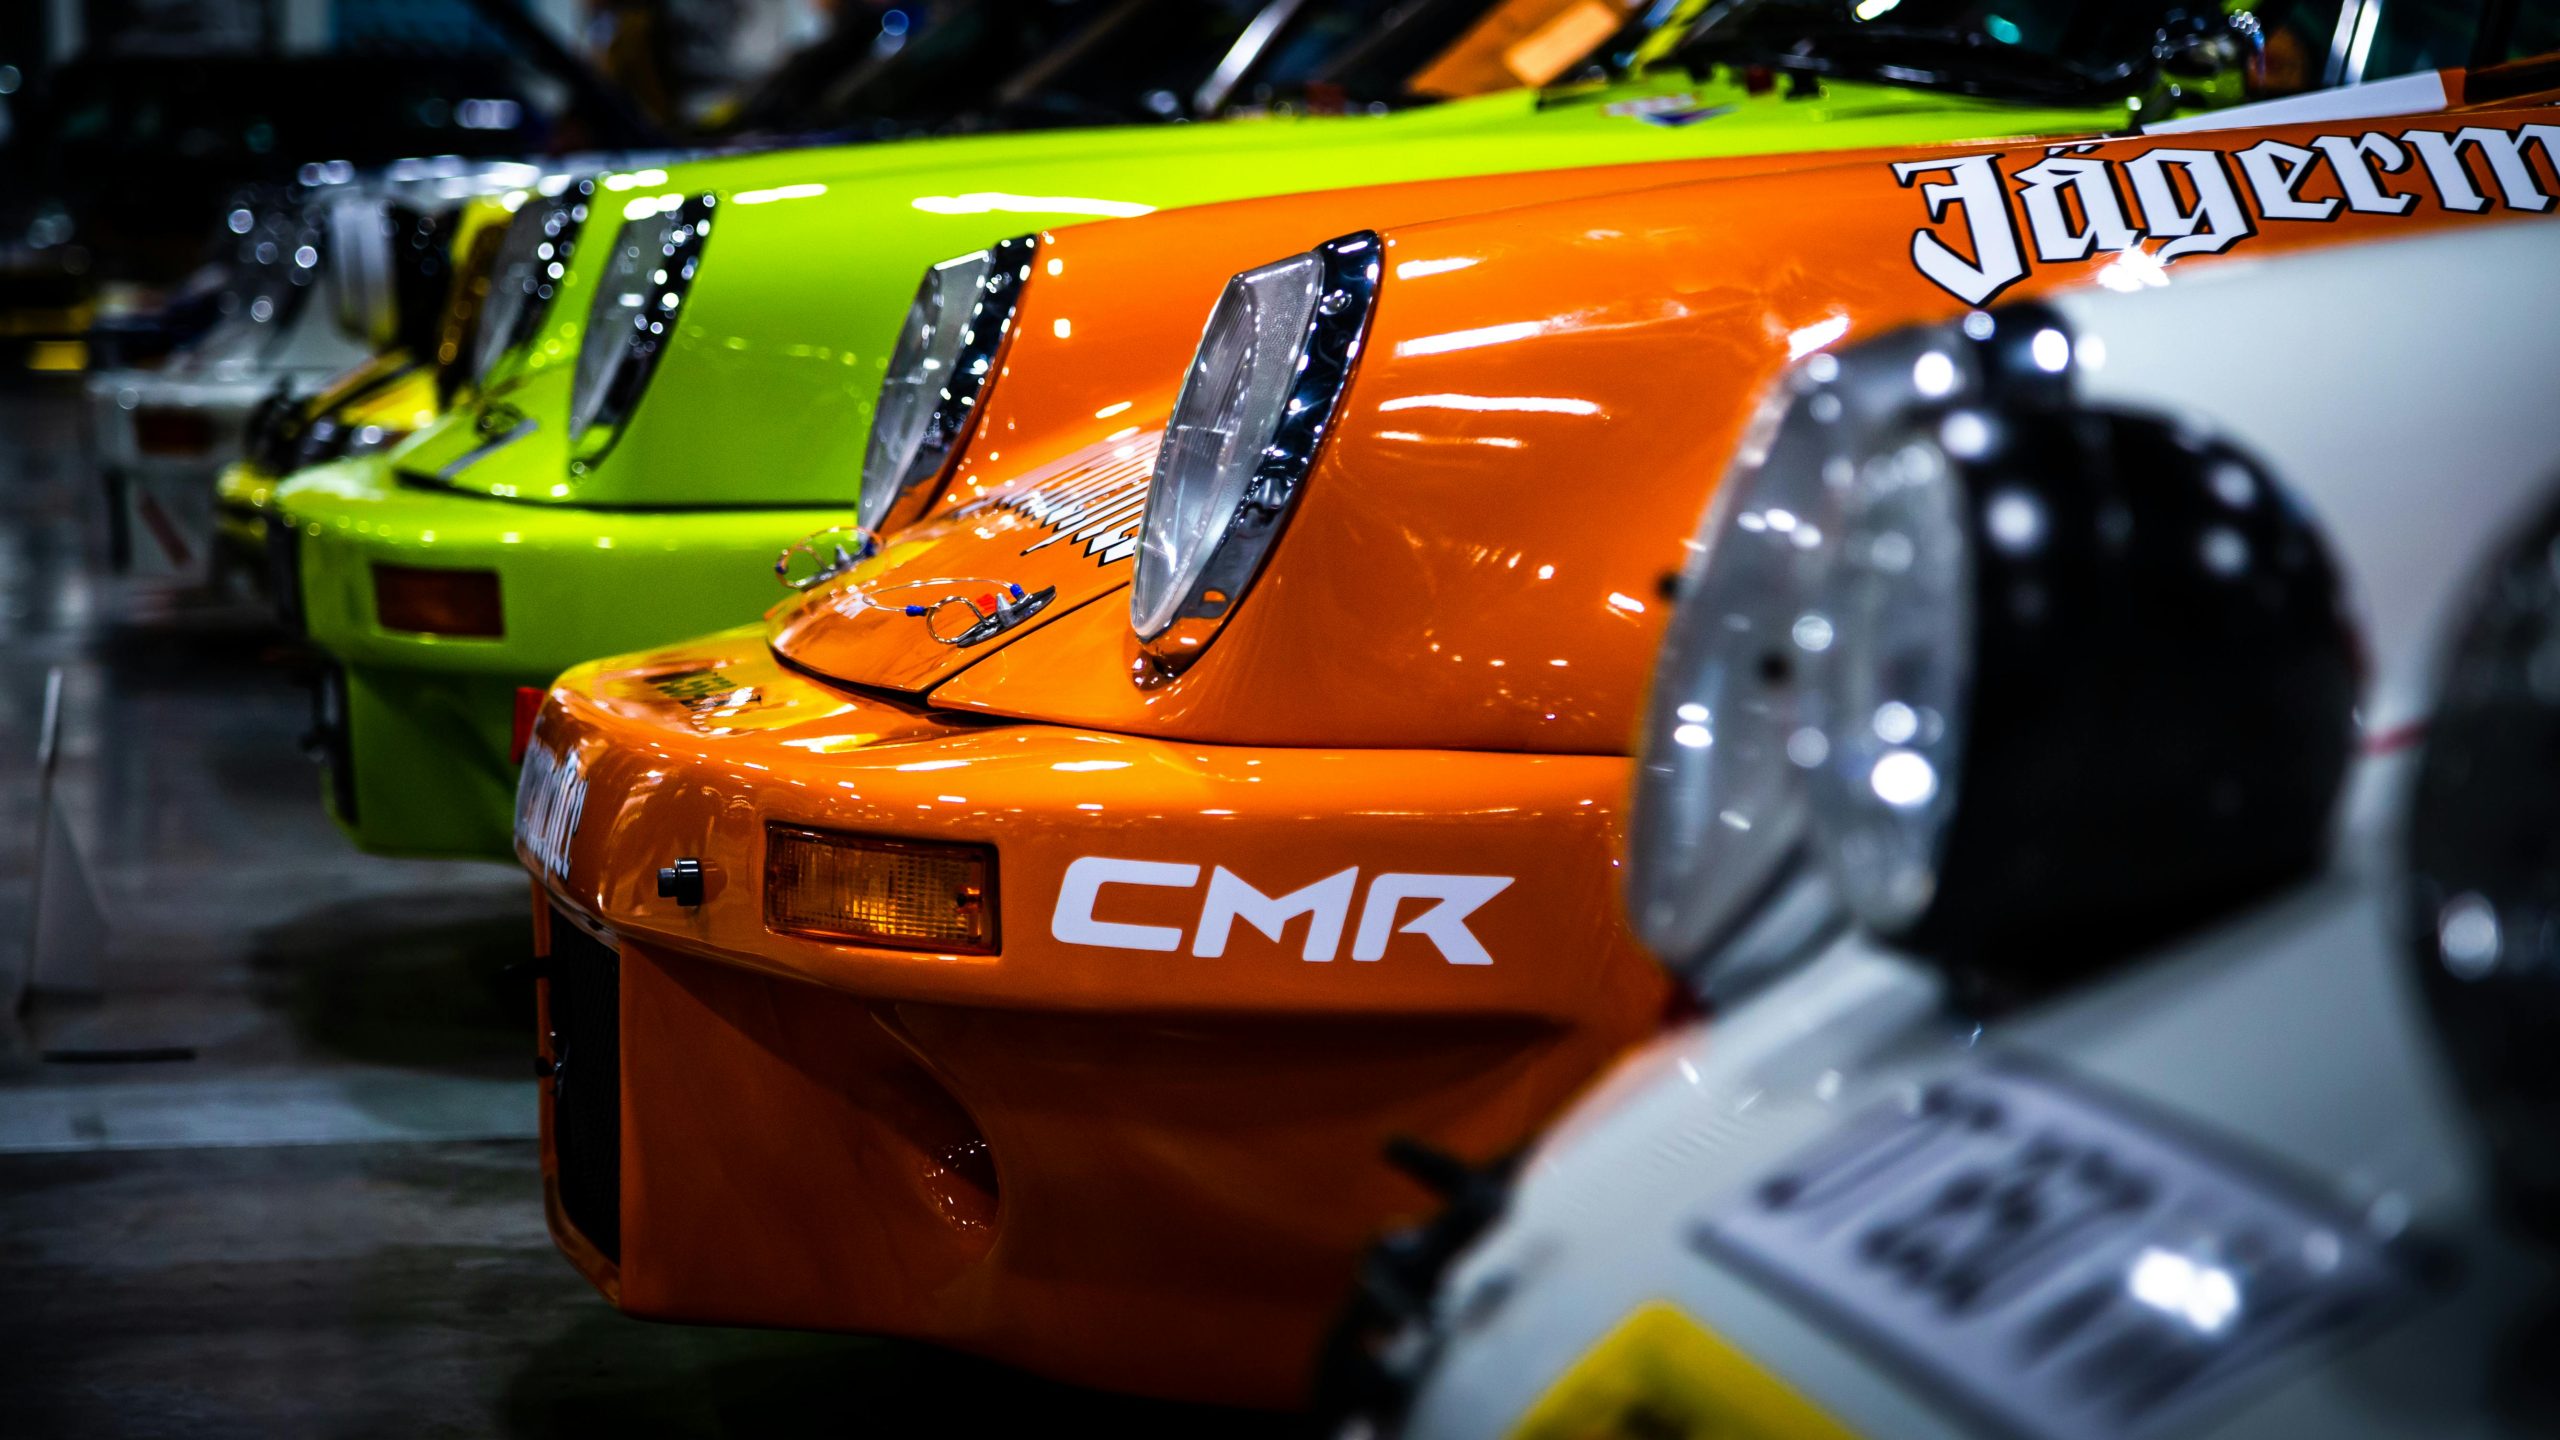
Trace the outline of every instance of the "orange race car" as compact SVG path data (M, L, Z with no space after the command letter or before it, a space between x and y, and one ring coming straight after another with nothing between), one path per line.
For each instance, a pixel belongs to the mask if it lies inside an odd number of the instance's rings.
M817 571L756 628L574 669L542 701L519 794L518 851L535 876L544 967L545 1172L555 1236L617 1305L650 1317L891 1332L948 1342L1081 1382L1194 1398L1288 1403L1364 1235L1427 1200L1381 1153L1397 1135L1475 1160L1510 1149L1665 1008L1669 987L1620 924L1617 867L1632 731L1682 542L1774 376L1842 340L2059 286L2168 284L2190 264L2553 209L2560 183L2554 111L2507 109L2083 143L1620 172L1683 183L1417 224L1501 199L1499 182L1249 202L1026 237L928 284L920 305L957 331L923 447L879 459L871 533L816 538ZM2021 334L2022 373L2059 365Z

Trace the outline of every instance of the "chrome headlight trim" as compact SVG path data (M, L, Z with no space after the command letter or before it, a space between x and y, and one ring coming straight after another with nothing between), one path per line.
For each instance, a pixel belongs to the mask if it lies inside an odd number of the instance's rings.
M2402 903L2417 986L2443 1039L2443 1053L2476 1118L2503 1207L2539 1236L2560 1235L2560 1098L2550 1060L2560 1029L2560 871L2551 861L2560 848L2560 807L2549 782L2553 757L2560 754L2560 484L2545 483L2544 498L2484 563L2446 641L2408 804Z
M614 239L614 250L592 300L572 385L569 426L572 473L584 473L605 456L618 441L674 337L680 311L700 267L718 200L708 192L685 198L668 210L627 220Z
M929 502L966 444L1012 328L1037 255L1038 236L1026 234L930 267L922 280L882 382L861 479L859 519L863 527L876 533L912 521L919 497ZM936 396L911 440L894 437L883 430L899 398L891 388L902 385L935 386ZM937 333L928 312L944 310L938 287L953 274L975 271L967 313L952 336Z
M1293 512L1349 380L1376 306L1384 244L1375 232L1361 232L1329 241L1310 252L1235 277L1211 318L1180 394L1151 478L1141 544L1131 587L1131 619L1141 652L1134 676L1143 685L1172 677L1197 659L1246 596ZM1255 459L1237 488L1231 508L1220 506L1190 554L1179 553L1184 541L1171 533L1175 487L1218 485L1220 472L1178 473L1193 452L1182 440L1186 425L1207 432L1198 415L1228 403L1226 391L1273 366L1287 366L1286 386L1268 418L1253 421ZM1212 376L1206 366L1253 279L1311 259L1316 270L1297 342L1278 357L1250 355L1232 376Z
M510 219L490 274L490 293L475 319L468 378L474 386L485 391L502 370L520 357L542 327L563 285L589 213L596 182L584 177L559 195L530 194Z
M1909 437L1861 466L1845 500L1837 551L1815 605L1797 620L1798 643L1819 637L1824 643L1810 665L1812 727L1789 738L1787 759L1808 775L1814 833L1834 889L1848 911L1878 931L1898 929L1926 914L1934 899L1970 736L1975 689L1979 547L1972 520L1969 476L1948 451L1957 443L1939 434Z
M1818 351L1789 368L1749 423L1692 541L1649 690L1633 798L1627 887L1630 919L1645 945L1678 969L1697 968L1781 894L1828 887L1812 848L1798 737L1811 723L1801 681L1804 663L1818 653L1795 636L1832 568L1859 462L1893 423L1916 405L1977 399L1987 387L1986 366L2001 369L2005 386L2062 385L2063 377L2036 370L2020 376L1992 316L1969 317L1966 330L1917 328L1869 340L1841 356ZM1757 629L1764 644L1749 658L1733 652L1734 636ZM1717 779L1727 765L1744 782L1740 790ZM1821 627L1807 625L1807 638L1829 643Z

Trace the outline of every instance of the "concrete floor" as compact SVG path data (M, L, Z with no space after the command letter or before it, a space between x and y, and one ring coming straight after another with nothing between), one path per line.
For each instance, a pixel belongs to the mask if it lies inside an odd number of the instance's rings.
M67 392L0 395L0 975L13 974L29 944L38 728L47 671L62 668L68 700L55 796L107 923L94 958L99 997L45 996L14 1025L0 1012L0 1436L278 1436L642 1434L1280 1434L1283 1421L1095 1396L924 1347L858 1338L648 1325L613 1313L554 1252L543 1227L536 1170L529 985L503 973L526 945L524 881L506 867L387 861L355 854L322 815L315 774L295 749L308 709L286 646L255 608L105 575L98 496Z

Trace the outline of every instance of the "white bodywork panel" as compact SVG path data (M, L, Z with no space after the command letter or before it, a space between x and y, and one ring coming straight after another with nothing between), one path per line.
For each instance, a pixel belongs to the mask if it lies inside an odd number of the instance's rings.
M2467 1117L2441 1066L2401 936L2395 821L2415 765L2402 749L2365 759L2331 873L2100 982L1978 1028L1942 1008L1934 970L1850 937L1709 1025L1674 1033L1629 1060L1550 1135L1522 1176L1510 1213L1457 1265L1439 1300L1441 1353L1416 1402L1407 1433L1432 1439L1504 1435L1570 1366L1639 1305L1667 1299L1855 1431L1899 1438L1979 1433L1922 1388L1693 1243L1701 1215L1862 1108L2003 1056L2062 1071L2296 1179L2380 1233L2410 1226L2450 1247L2460 1280L2352 1351L2296 1356L2253 1374L2182 1435L2441 1437L2510 1434L2491 1398L2496 1363L2518 1317L2543 1302L2545 1266L2486 1214ZM2373 664L2363 718L2368 740L2423 719L2437 656L2477 567L2560 483L2560 225L2530 222L2185 273L2134 293L2080 292L2051 303L2098 363L2078 376L2084 400L2183 417L2254 452L2317 517L2352 591Z

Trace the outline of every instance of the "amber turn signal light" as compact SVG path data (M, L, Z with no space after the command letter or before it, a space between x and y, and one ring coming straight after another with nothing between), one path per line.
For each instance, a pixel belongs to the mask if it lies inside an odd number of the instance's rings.
M986 845L920 842L826 832L776 824L767 826L765 909L768 928L785 933L894 949L985 954L998 950L994 848Z
M372 571L377 621L383 628L420 633L478 638L498 638L504 635L498 574L489 570L428 568L375 564Z

